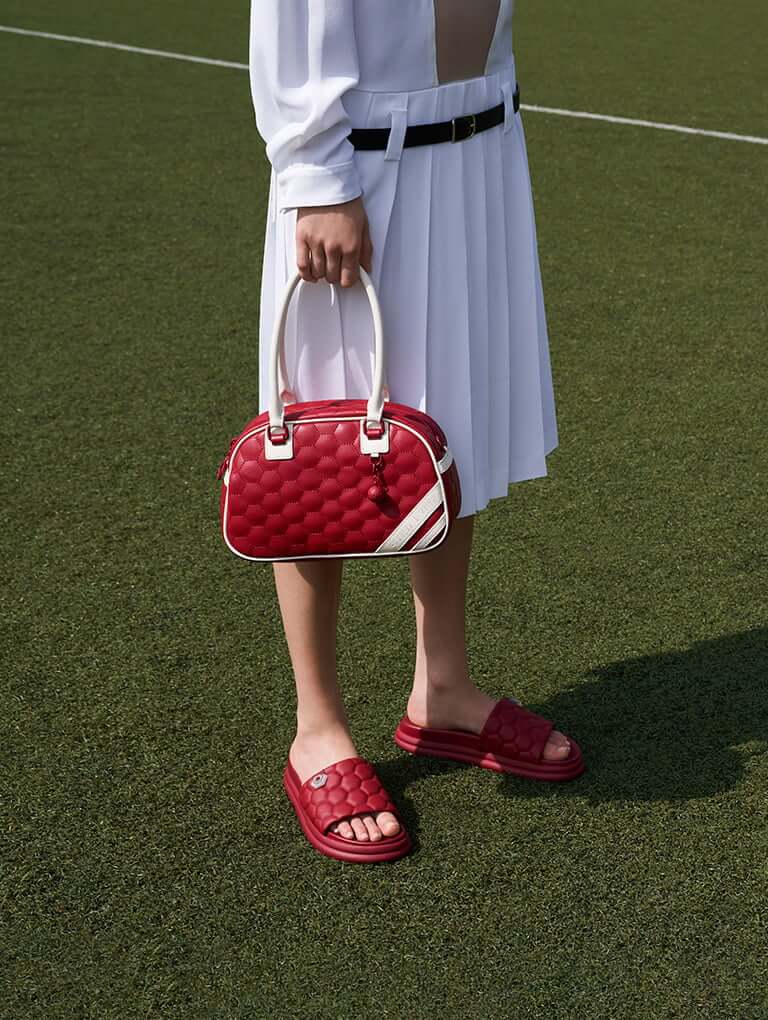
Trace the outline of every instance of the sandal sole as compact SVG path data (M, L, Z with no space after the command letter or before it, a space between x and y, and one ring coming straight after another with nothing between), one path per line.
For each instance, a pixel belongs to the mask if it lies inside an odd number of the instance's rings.
M571 744L571 755L561 761L544 764L523 761L488 752L479 747L472 747L474 734L465 732L415 726L404 716L392 737L398 746L412 754L448 759L475 765L493 771L513 774L525 778L547 781L565 781L579 777L586 769L580 746L573 738L568 738Z

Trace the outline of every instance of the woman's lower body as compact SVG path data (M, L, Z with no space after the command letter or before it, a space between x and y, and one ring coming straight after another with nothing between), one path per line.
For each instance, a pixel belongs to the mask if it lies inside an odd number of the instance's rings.
M356 153L373 245L372 276L381 305L387 354L386 378L391 399L425 410L442 425L458 465L463 502L452 532L437 550L409 558L418 639L413 684L405 710L414 724L479 733L496 700L473 685L466 657L465 593L475 513L508 492L509 483L546 475L546 457L558 441L532 197L522 122L510 106L516 71L513 63L502 72L413 92L375 93L353 90L344 99L354 127L385 127L442 120L494 106L507 95L506 122L462 142ZM356 754L336 675L336 627L343 560L274 563L275 582L297 689L297 733L288 758L302 781L331 763ZM285 334L288 378L297 400L369 396L373 363L370 313L362 287L343 288L322 282L302 286L290 310ZM267 408L267 355L275 312L286 283L296 270L296 209L276 214L272 187L267 218L261 299L260 410ZM390 813L372 813L336 823L331 830L351 840L375 840L397 833L398 823ZM568 738L553 730L542 755L546 760L568 757Z
M355 152L373 244L372 277L381 306L387 355L387 379L391 399L427 411L443 426L459 471L463 496L459 517L481 511L491 499L505 497L510 483L547 475L546 456L557 446L558 438L533 203L521 114L513 111L511 97L517 78L513 62L504 71L412 92L347 92L344 99L353 127L386 127L443 120L495 106L508 92L507 121L461 142ZM289 376L298 400L369 397L373 364L373 337L370 310L362 287L343 288L324 283L300 287L287 316L285 349ZM288 279L296 272L296 209L277 213L271 187L267 216L260 314L260 411L268 406L268 360L273 321Z

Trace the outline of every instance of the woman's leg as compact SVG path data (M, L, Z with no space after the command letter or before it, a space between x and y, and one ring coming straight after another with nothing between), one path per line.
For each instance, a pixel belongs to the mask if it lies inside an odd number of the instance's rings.
M302 782L321 769L334 762L357 754L350 734L337 678L336 657L336 641L343 559L275 562L273 566L276 587L288 647L295 678L297 697L297 733L289 751L289 758ZM395 835L399 830L399 824L391 811L358 816L338 823L330 829L349 839L380 839L382 835Z
M466 587L474 526L474 514L456 519L448 538L436 550L410 557L410 567L417 626L417 646L413 688L408 701L407 714L415 725L467 730L479 734L496 699L479 690L471 680L467 660L465 603ZM553 730L544 750L544 759L555 760L567 757L570 745L563 733Z

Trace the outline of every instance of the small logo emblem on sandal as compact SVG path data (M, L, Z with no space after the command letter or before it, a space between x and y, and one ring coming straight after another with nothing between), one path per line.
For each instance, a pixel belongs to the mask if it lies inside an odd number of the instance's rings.
M310 784L313 788L317 789L321 787L326 784L327 778L327 774L321 772L312 777Z

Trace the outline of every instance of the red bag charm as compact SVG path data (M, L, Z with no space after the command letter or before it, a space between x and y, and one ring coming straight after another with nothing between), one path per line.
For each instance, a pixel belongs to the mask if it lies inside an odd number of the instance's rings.
M255 418L234 438L216 476L221 479L220 518L224 541L235 554L249 560L268 561L409 554L432 550L444 541L461 506L461 492L457 468L441 427L426 413L406 405L384 400L384 353L381 311L370 276L361 266L360 273L373 313L375 355L372 392L369 399L337 399L292 403L285 407L281 396L286 392L284 334L290 300L301 278L298 273L288 284L272 337L269 409Z

